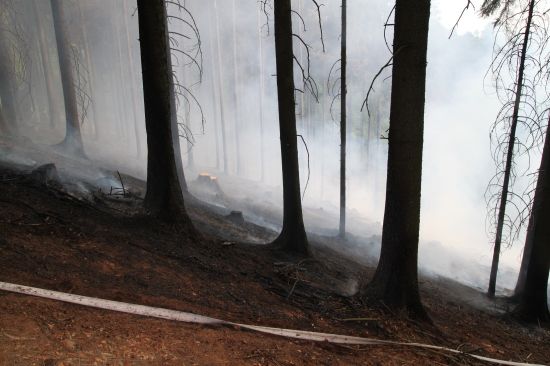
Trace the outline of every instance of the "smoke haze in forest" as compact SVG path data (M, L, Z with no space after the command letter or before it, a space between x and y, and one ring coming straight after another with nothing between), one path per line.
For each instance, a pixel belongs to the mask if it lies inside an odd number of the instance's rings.
M200 32L200 53L196 64L185 54L173 52L174 71L178 81L188 89L179 98L178 114L181 125L181 147L188 183L204 170L219 177L226 194L246 199L248 206L239 207L247 215L262 215L249 209L250 202L282 215L282 195L272 16L268 7L268 18L256 0L185 1ZM442 0L433 2L429 41L421 226L420 264L425 271L446 275L484 288L488 279L492 240L486 233L484 191L493 171L489 145L489 129L500 106L486 73L492 56L493 36L490 20L481 20L469 10L455 35L449 40L450 30L465 5L451 7ZM79 66L80 109L87 112L82 127L85 150L90 158L104 165L144 178L146 167L146 142L136 8L135 1L86 0L67 3L74 54ZM384 206L388 124L391 80L388 68L376 82L369 102L370 116L361 106L372 78L390 56L384 37L384 25L391 10L390 2L380 1L365 6L363 1L350 0L348 7L348 198L349 232L365 237L365 252L377 257ZM294 8L304 18L294 17L294 30L310 47L310 70L318 88L318 99L305 89L296 66L297 95L298 133L303 136L308 148L299 140L301 187L305 188L308 175L308 150L310 176L304 196L306 230L335 235L338 229L339 147L338 103L333 103L335 79L327 80L332 66L340 57L340 2L326 0L321 10L325 53L322 48L316 8L310 0L293 1ZM17 15L24 25L22 35L29 41L28 70L21 72L18 99L23 135L45 146L59 142L65 134L63 103L51 16L47 3L38 1L36 10L41 16L40 31L33 21L30 2L17 2ZM514 272L519 266L523 241L522 235L515 247L503 253L500 285L510 288L515 284ZM198 38L185 23L172 18L169 28L190 38L177 37L171 44L195 55ZM45 73L51 74L58 110L47 111ZM308 53L300 40L294 42L296 58L306 66ZM49 46L46 55L37 52L41 35ZM256 221L277 229L280 222L254 217ZM190 19L172 6L168 6L170 15ZM385 31L390 48L392 27Z

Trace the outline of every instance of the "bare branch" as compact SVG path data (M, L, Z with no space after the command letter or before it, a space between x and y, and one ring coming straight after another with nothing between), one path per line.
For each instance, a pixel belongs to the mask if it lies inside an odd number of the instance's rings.
M392 66L394 57L404 48L407 46L402 46L396 51L395 55L392 55L386 63L379 70L372 80L364 100L361 107L361 112L365 106L367 109L368 116L370 117L370 109L369 111L368 101L371 91L375 91L374 90L373 86L375 82L385 69Z
M324 4L319 4L316 0L312 0L315 5L317 8L318 19L320 31L320 37L322 45L323 52L325 52L325 47L324 40L322 23L321 18L321 12L320 10L321 6L324 6Z
M471 0L467 0L467 4L466 5L463 9L461 13L453 27L448 38L449 39L451 38L454 32L458 25L464 14L469 8L471 5L474 10L475 10L475 7Z

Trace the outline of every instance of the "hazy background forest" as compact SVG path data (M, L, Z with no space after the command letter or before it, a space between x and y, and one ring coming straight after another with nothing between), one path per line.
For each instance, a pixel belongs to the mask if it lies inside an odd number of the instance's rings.
M200 33L196 34L183 22L175 18L169 19L170 30L187 35L178 39L178 47L196 56L194 61L182 53L173 53L174 70L180 83L189 89L179 99L178 115L180 123L182 157L188 182L193 182L202 171L218 177L223 192L245 203L239 208L248 219L279 230L282 210L282 195L272 16L267 17L256 0L185 2ZM429 43L423 186L422 198L420 264L422 270L445 275L484 289L487 283L493 238L487 235L484 193L494 170L489 143L489 129L500 106L493 89L491 75L485 76L492 57L494 37L491 19L480 19L474 11L467 12L452 37L447 39L465 4L439 0L432 3ZM79 104L84 147L87 156L98 163L142 178L146 177L146 144L136 6L133 0L64 1L73 53L78 69ZM377 81L369 102L370 115L361 106L372 78L390 56L384 38L384 26L391 8L390 2L376 2L367 6L360 0L350 0L348 6L348 232L363 237L362 246L353 248L360 254L378 258L385 191L387 144L383 138L388 127L390 86L389 70ZM318 86L318 99L308 91L297 96L297 126L307 145L299 144L302 190L310 173L303 201L306 230L335 235L338 229L339 145L338 103L334 103L334 79L328 80L331 67L339 57L340 2L326 1L321 10L325 52L322 47L316 9L310 1L292 1L304 19L293 19L295 29L309 45L311 74ZM25 67L16 70L19 131L23 136L46 147L60 142L65 134L63 103L51 9L48 1L13 1L2 16L3 30L13 42L10 55ZM521 244L503 252L499 288L513 288L521 258ZM301 60L307 60L307 50L296 40L296 55ZM7 152L2 156L29 165L35 163ZM181 17L175 7L168 5L169 16ZM392 33L390 29L385 36L390 46ZM261 215L263 209L276 215ZM538 160L530 162L532 167L538 167Z

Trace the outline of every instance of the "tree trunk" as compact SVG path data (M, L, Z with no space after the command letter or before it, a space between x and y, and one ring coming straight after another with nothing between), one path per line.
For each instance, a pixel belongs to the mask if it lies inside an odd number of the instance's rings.
M341 49L341 100L341 110L340 133L341 142L340 151L340 212L339 235L341 238L345 238L346 226L346 139L347 135L346 122L346 96L347 92L346 77L347 58L346 51L346 28L347 24L346 20L347 16L346 11L347 11L346 0L342 0Z
M300 125L303 129L305 123L305 119L306 91L305 84L303 88L303 93L299 93L300 102L299 105L299 119ZM300 63L302 67L306 67L304 63L304 53L303 46L301 43L298 49L298 58ZM297 11L302 17L303 11L303 4L302 0L298 0L297 8L298 7ZM303 25L300 23L298 26L297 31L298 35L303 39L304 35Z
M494 250L490 275L488 294L490 297L494 297L496 288L496 283L503 230L505 215L506 204L508 199L509 185L513 156L513 152L515 143L518 118L522 94L526 54L529 41L531 24L535 0L530 0L527 22L522 47L518 76L515 93L515 99L509 138L503 185L500 202L498 215L497 228L494 246Z
M69 152L79 155L84 155L77 101L75 85L75 78L71 53L69 35L63 7L60 0L51 0L51 4L59 59L61 79L65 106L66 126L66 134L61 146Z
M0 119L0 133L10 136L17 135L18 129L16 96L17 84L13 62L10 56L9 46L6 43L8 39L6 34L2 34L2 39L0 39L0 98L3 118Z
M33 15L36 20L37 34L43 73L47 96L47 104L48 108L47 111L50 121L50 127L55 128L55 122L61 119L61 114L59 108L59 106L54 97L55 93L55 86L54 88L51 72L51 66L50 55L48 49L48 44L44 27L42 21L42 15L38 9L38 3L33 0L32 7Z
M0 134L4 134L7 133L8 129L8 125L4 113L2 106L0 104Z
M77 1L79 16L80 28L82 36L82 40L86 59L86 63L88 70L89 83L90 91L90 105L92 113L92 116L87 118L92 123L94 128L93 131L93 137L96 141L98 138L98 125L99 121L98 120L97 105L94 100L95 84L95 66L91 59L91 55L88 38L88 33L83 14L81 3Z
M428 319L420 300L417 275L417 267L419 232L424 115L428 33L430 10L430 0L397 0L395 11L395 23L393 53L394 54L392 84L387 177L386 198L380 259L373 279L366 289L366 293L369 298L381 302L391 309L405 312L412 316L424 319Z
M260 18L261 16L261 11L259 6L257 10L258 44L258 51L259 79L259 106L260 144L260 179L262 182L265 181L265 167L264 124L263 114L264 106L264 92L265 88L264 83L264 64L263 47L262 30Z
M234 116L235 120L234 127L235 131L236 155L236 172L238 176L242 175L241 157L240 134L241 122L240 99L240 91L239 84L240 80L238 71L237 52L237 34L236 27L237 21L235 0L232 0L232 15L233 19L232 26L233 40L232 44L233 52L233 61L234 83L233 89L234 103Z
M127 18L130 14L128 8L127 0L123 0L123 12L122 16L123 18L126 41L126 51L127 49L129 63L131 84L130 85L132 104L133 113L134 119L133 123L135 139L136 143L136 151L138 160L142 160L143 152L139 126L138 122L141 121L139 117L140 115L138 108L138 101L136 81L136 75L131 45L129 27Z
M211 88L210 88L212 100L213 122L213 128L215 140L216 156L216 168L219 172L220 168L220 144L217 125L218 121L217 107L216 86L215 76L216 72L215 63L215 51L213 39L215 36L212 27L212 23L210 23L209 32L209 45L210 55L209 55L211 70Z
M224 102L224 86L222 64L220 35L219 24L219 16L217 6L217 2L218 1L214 0L215 24L216 29L217 51L218 73L217 73L219 92L220 117L222 137L222 147L223 157L224 173L228 175L228 161L227 150L226 127L225 123Z
M123 16L121 13L123 9L119 9L118 11L113 11L112 23L113 33L116 40L116 54L115 58L118 69L116 80L115 80L117 92L117 104L120 117L119 122L125 140L129 136L128 120L130 120L127 113L128 109L126 103L129 98L131 101L131 94L129 97L126 93L128 89L127 82L127 75L128 67L124 67L124 60L122 49L122 42L121 35L122 31L119 19ZM122 5L119 2L118 5Z
M274 243L278 247L288 251L298 252L304 254L308 253L308 242L303 222L300 187L295 108L295 91L293 65L293 43L291 13L291 0L278 0L274 2L276 65L278 101L283 187L283 225L281 233Z
M142 69L144 101L148 151L147 190L144 205L152 215L168 221L176 221L192 228L184 206L184 200L177 169L177 159L181 161L181 157L176 155L176 150L174 146L174 138L178 138L177 129L174 128L175 104L173 77L170 50L168 44L168 31L165 5L164 0L137 0Z
M526 239L523 252L522 259L517 282L514 291L513 298L519 298L524 290L526 285L526 278L527 272L529 265L529 261L532 254L533 244L533 230L535 214L532 212L529 220L527 232Z
M537 182L530 221L532 225L531 230L531 236L526 243L526 248L531 243L531 249L523 255L528 258L523 291L519 294L519 304L514 311L515 315L524 320L535 323L550 321L550 314L548 308L547 289L550 265L550 227L548 224L550 221L550 126L548 126L545 141L539 174Z

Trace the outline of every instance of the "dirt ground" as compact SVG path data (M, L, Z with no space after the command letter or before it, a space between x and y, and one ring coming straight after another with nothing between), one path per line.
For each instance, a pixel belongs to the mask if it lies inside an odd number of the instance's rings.
M402 316L369 306L359 296L351 296L359 281L367 281L374 271L329 250L326 243L333 239L313 238L314 258L307 259L289 256L264 246L239 244L249 238L271 238L275 233L252 224L235 222L196 201L189 202L188 211L202 234L196 241L171 226L141 216L139 191L128 197L116 196L97 191L87 199L72 195L56 183L46 184L19 172L3 167L0 171L0 281L32 286L95 297L191 312L236 322L441 345L499 359L550 364L550 330L523 325L497 312L504 304L483 310L471 305L477 299L487 301L482 294L448 280L421 279L422 297L434 325L421 324ZM348 347L281 338L223 326L207 326L179 323L95 309L0 291L0 365L415 365L419 364L466 365L485 364L467 357L401 346Z

